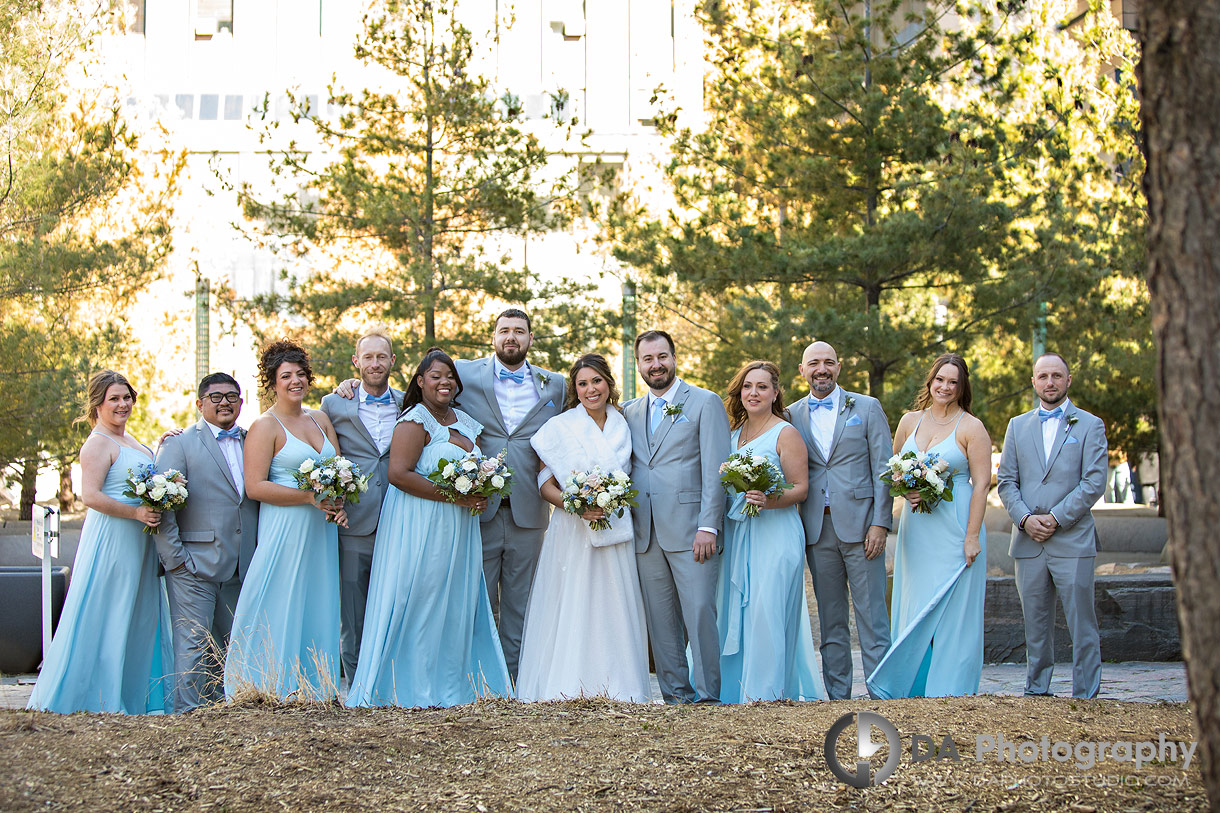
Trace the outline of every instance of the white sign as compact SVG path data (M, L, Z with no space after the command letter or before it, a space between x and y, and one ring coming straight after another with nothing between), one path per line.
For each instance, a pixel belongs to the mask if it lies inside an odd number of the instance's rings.
M34 504L32 514L32 554L39 559L43 559L48 539L48 526L55 527L58 523L51 521L51 517L56 513L54 509L50 509ZM58 558L58 533L51 531L49 538L50 557L53 559Z

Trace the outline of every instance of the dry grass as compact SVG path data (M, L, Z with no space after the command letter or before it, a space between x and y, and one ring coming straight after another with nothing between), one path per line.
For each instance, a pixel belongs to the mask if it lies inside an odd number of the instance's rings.
M1085 774L1070 763L1004 764L974 760L975 734L1000 734L1012 740L1093 741L1195 740L1189 711L1185 705L984 697L881 702L777 703L715 708L624 705L596 699L529 705L491 700L447 710L351 710L324 704L233 704L168 718L0 712L0 750L6 761L0 811L58 808L102 810L252 810L257 809L344 810L798 810L840 808L867 810L1204 810L1206 802L1196 765L1103 763ZM833 778L823 756L824 734L841 714L867 708L887 716L903 734L902 761L895 774L880 787L850 789ZM910 762L911 732L953 738L963 761ZM839 742L845 763L854 763L853 739L845 734Z

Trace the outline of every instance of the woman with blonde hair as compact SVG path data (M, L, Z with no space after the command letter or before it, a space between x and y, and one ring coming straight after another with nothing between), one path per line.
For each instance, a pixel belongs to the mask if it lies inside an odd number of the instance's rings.
M136 401L136 392L122 374L105 369L90 377L84 417L93 429L81 447L82 499L89 510L82 528L69 589L59 623L27 707L64 713L83 711L135 714L171 712L172 680L165 680L173 665L168 602L157 569L157 553L151 537L142 531L160 524L161 513L124 494L130 470L153 463L153 451L124 432Z

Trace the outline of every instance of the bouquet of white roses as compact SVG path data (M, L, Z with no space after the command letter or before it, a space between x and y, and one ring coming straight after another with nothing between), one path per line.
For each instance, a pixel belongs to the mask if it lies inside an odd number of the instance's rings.
M726 492L731 495L735 492L760 491L769 497L778 495L787 489L792 488L793 484L787 482L781 469L766 457L734 451L720 467L720 481ZM760 512L760 507L746 502L743 511L747 517L757 517Z
M341 456L336 456L320 459L306 458L293 474L298 489L313 491L316 500L341 500L345 502L358 503L360 495L368 490L368 483L371 475L364 475L357 464ZM328 517L328 521L335 521L333 517Z
M637 507L638 490L632 487L632 482L627 474L619 469L607 474L599 465L589 471L572 473L564 482L562 492L564 511L580 516L590 508L601 508L607 516L601 519L588 521L592 530L606 530L610 528L609 515L621 516L627 507Z
M919 513L930 513L940 501L952 502L952 474L948 461L935 452L924 452L910 450L893 456L888 460L886 470L881 473L880 480L889 486L891 496L902 496L911 491L919 491L922 501L912 509Z
M160 511L174 511L184 506L188 495L186 478L182 472L172 469L158 474L154 465L148 462L129 469L126 481L128 485L124 491L124 496L137 499L150 508ZM150 534L159 534L159 526L145 526L143 532Z
M458 460L441 459L428 478L447 499L454 501L466 496L476 495L490 498L495 495L510 496L513 471L505 463L506 449L493 458L482 457L477 448ZM477 510L471 509L471 515L477 514Z

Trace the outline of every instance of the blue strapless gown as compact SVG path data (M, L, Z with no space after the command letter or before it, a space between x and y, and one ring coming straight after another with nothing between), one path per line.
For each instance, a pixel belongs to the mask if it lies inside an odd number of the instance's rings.
M950 436L930 449L944 456L953 470L953 502L941 502L928 514L914 512L904 499L896 547L891 608L891 626L895 634L893 645L866 683L875 697L883 699L918 696L956 696L977 693L981 679L986 581L986 529L980 529L981 553L967 569L963 549L972 491L967 458L956 443L956 428ZM916 450L914 431L903 446L903 451Z
M162 579L157 576L158 560L153 537L143 533L144 523L89 510L82 528L70 585L59 622L27 707L65 713L84 711L136 714L171 712L172 679L165 678L173 669L169 610ZM107 474L101 493L127 505L139 505L141 501L123 496L129 469L153 462L151 457L123 446Z
M415 497L390 485L385 496L377 530L359 661L346 702L348 706L434 707L464 704L486 695L512 696L511 685L483 576L480 520L462 506ZM467 452L448 440L451 427L473 442L483 427L459 410L457 424L442 427L420 403L399 420L421 423L430 435L414 470L425 476L434 471L439 460L459 458Z
M261 503L256 548L243 582L234 617L224 674L225 695L230 699L243 688L253 688L287 699L315 700L336 697L339 689L339 642L340 626L337 525L328 522L322 510L308 505L284 506ZM296 489L293 473L306 458L318 460L337 454L327 438L320 452L285 430L286 442L270 463L269 481Z
M805 536L797 505L763 510L757 518L744 516L745 496L739 493L733 498L726 515L724 547L717 593L717 623L721 648L721 703L737 703L783 699L804 700L823 699L805 592ZM776 447L780 431L791 424L780 423L737 451L767 458L778 467L780 462ZM731 435L731 448L736 449L741 429Z

